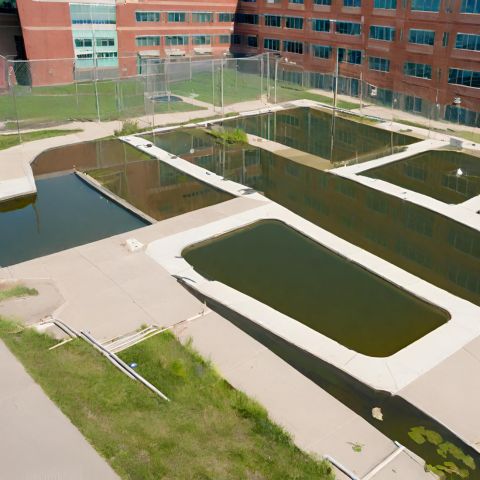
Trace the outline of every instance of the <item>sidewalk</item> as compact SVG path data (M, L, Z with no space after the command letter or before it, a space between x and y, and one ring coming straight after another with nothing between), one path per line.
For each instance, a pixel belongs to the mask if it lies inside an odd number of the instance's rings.
M70 421L46 395L27 373L7 347L0 340L0 423L1 427L0 452L1 477L5 479L20 480L57 479L80 480L120 480L117 475L106 462L93 448Z

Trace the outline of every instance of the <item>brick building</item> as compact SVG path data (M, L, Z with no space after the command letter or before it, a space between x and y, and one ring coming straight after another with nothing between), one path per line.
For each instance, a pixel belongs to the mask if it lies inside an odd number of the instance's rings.
M368 91L362 94L375 96L396 107L428 115L436 113L427 111L432 108L441 108L443 114L451 120L479 124L480 98L480 0L260 0L239 2L235 33L240 35L239 44L233 46L234 51L241 53L276 52L289 61L292 76L301 67L305 70L317 72L311 85L328 88L338 64L340 78L339 89L355 96L362 87L360 80L366 82ZM403 105L394 105L397 101Z
M95 65L98 74L128 76L141 72L143 59L156 59L186 57L220 57L229 52L235 55L250 55L268 51L280 57L282 75L293 81L299 76L305 81L303 70L308 71L308 86L331 89L335 70L339 73L338 91L355 96L369 96L397 108L471 124L480 122L480 0L218 0L203 2L199 0L180 1L164 0L84 0L77 3L66 0L22 0L17 4L24 42L34 84L62 83L84 78ZM50 63L33 61L51 59Z

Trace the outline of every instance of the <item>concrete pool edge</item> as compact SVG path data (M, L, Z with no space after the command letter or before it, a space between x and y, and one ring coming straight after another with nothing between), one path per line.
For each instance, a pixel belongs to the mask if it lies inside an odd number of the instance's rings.
M182 278L192 288L204 295L211 297L247 318L297 346L331 364L375 389L396 393L472 340L480 335L480 325L476 320L480 312L480 308L420 279L303 219L284 208L272 202L247 212L154 241L148 245L146 253L164 268L173 276ZM412 294L450 313L452 319L391 356L383 358L368 357L351 350L293 319L242 293L219 282L207 280L196 272L180 255L184 248L261 220L276 220L281 221L322 245Z

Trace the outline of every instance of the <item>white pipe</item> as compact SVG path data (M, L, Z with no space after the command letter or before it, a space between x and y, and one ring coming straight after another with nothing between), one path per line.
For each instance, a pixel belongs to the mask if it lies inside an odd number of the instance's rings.
M362 480L358 476L349 470L349 469L339 462L336 459L329 455L325 455L324 458L350 478L352 480Z
M91 336L87 332L81 331L81 336L106 356L112 359L122 367L122 370L125 370L132 375L135 379L139 381L152 391L167 401L171 400L153 385L140 375L116 355L116 354L109 351L98 342Z

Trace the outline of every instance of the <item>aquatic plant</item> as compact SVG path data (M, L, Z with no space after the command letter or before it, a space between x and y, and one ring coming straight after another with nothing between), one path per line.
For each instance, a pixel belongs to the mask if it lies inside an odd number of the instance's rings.
M140 129L137 122L132 120L127 120L123 122L122 123L122 128L119 130L115 130L114 133L115 136L122 136L131 135L139 132Z
M225 129L217 129L207 130L208 134L214 137L218 140L223 144L237 144L248 143L247 134L243 130L238 128L232 129Z
M446 459L450 456L457 460L461 461L469 469L461 468L454 462L450 460L446 460L443 464L433 465L427 465L427 469L438 475L441 479L450 478L468 478L471 472L467 469L474 470L477 468L473 457L464 453L461 449L452 443L447 441L443 441L442 436L437 432L427 429L423 426L417 426L411 428L407 435L416 443L420 445L427 442L437 447L436 451L439 456Z

